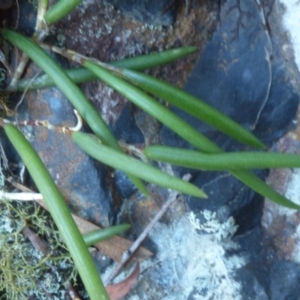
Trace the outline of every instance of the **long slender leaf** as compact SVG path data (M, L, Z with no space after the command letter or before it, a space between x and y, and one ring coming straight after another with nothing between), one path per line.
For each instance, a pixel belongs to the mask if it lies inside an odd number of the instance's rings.
M82 2L81 0L60 0L50 8L47 12L45 16L45 21L49 24L55 23L71 12L76 8L76 6Z
M196 51L197 47L183 47L176 49L168 50L157 53L153 53L136 57L129 58L118 61L111 62L110 65L122 68L126 68L140 71L171 62ZM22 79L18 81L16 88L19 91L28 90L32 90L46 88L55 85L54 81L47 74L39 75L36 79L28 78ZM70 69L66 69L65 71L72 80L76 83L82 83L92 81L97 79L97 76L92 73L92 72L85 68L74 68ZM14 91L16 87L10 86L5 91Z
M129 58L122 60L108 63L111 65L116 67L123 68L132 69L138 71L142 71L156 66L160 66L171 62L195 52L198 48L191 46L189 47L183 47L175 49L166 50L161 52L152 53Z
M91 298L96 300L101 299L109 299L100 277L98 271L79 231L73 219L65 202L58 189L54 183L49 173L43 164L39 157L30 144L16 127L9 124L4 127L8 137L18 152L44 199L48 207L52 217L58 228L67 246L85 286Z
M206 152L210 152L212 148L214 152L221 152L221 149L183 120L164 106L156 101L140 89L117 77L110 72L90 61L85 61L84 66L90 70L111 87L123 95L129 100L155 118L167 126L179 135L181 136L200 150Z
M128 156L102 144L91 135L79 132L72 133L72 138L78 146L88 154L101 162L106 164L116 169L118 169L149 182L156 184L163 187L172 189L201 198L205 198L206 196L199 188L188 182L187 182L163 172L156 168L148 164Z
M102 141L117 150L122 152L122 150L114 136L106 124L90 102L79 88L70 78L60 66L37 45L19 33L7 30L2 30L3 35L12 43L18 47L28 55L33 61L37 63L42 70L49 75L57 86L66 96L93 131ZM147 189L139 179L129 176L134 183L146 196L148 193Z
M160 146L151 146L144 149L144 153L150 160L156 160L186 167L205 170L232 170L247 169L270 168L300 168L300 155L278 153L262 152L239 152L225 153L211 154L201 153L198 151L188 150L170 147Z
M238 171L234 170L236 171L231 171L232 175L236 176L235 177L243 182L255 191L257 192L266 198L282 206L298 210L300 209L300 206L294 203L276 191L259 178L252 173L248 171L244 171L240 170Z
M261 148L265 148L264 144L250 132L234 121L216 109L200 99L193 96L183 90L171 85L168 83L143 73L136 72L132 70L123 69L120 73L118 71L116 74L129 81L144 90L154 95L159 97L183 110L191 115L216 128L231 137L247 145Z
M103 81L122 94L131 101L167 126L199 150L209 153L222 153L223 151L219 147L209 140L180 118L158 103L153 99L137 88L132 86L128 83L119 78L117 78L101 67L87 60L84 65L96 74ZM244 183L263 196L283 206L286 206L292 208L299 209L299 206L295 204L268 186L266 183L249 171L231 171L231 173Z
M84 241L87 246L90 246L94 244L122 233L129 229L132 226L128 224L121 224L123 225L118 225L98 230L92 231L83 235L83 237Z
M227 153L207 154L203 154L196 151L179 149L162 146L150 146L144 150L145 155L150 159L157 160L190 168L210 170L226 170L257 192L270 200L280 205L299 210L300 206L292 202L277 192L269 186L262 180L249 171L245 170L234 170L233 166L239 168L270 167L295 167L300 165L300 160L298 155L289 156L286 162L280 154L272 155L272 153L244 153ZM236 157L238 161L234 161ZM273 160L279 160L276 162Z

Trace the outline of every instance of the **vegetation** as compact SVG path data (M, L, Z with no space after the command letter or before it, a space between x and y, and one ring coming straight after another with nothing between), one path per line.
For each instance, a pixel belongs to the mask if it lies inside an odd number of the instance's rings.
M300 207L275 191L249 170L253 168L300 167L299 155L275 154L264 152L265 146L251 133L232 120L204 102L169 84L142 73L137 72L153 66L163 64L179 58L196 50L191 47L183 48L131 59L112 64L105 64L67 50L60 52L65 56L82 64L83 68L71 70L64 70L47 54L35 40L29 39L18 33L3 28L2 35L14 45L19 48L45 72L29 89L47 87L54 84L63 92L94 133L90 135L84 133L68 131L75 143L91 156L105 164L125 172L142 193L149 194L143 180L168 188L176 189L181 192L202 198L207 196L198 187L181 179L169 175L152 166L147 160L158 160L185 167L193 167L203 170L226 170L257 192L280 205L296 209ZM143 153L145 161L143 162L126 154L97 111L76 84L98 78L123 95L133 103L167 126L192 145L196 150L175 149L170 147L154 146L146 148ZM2 119L1 124L10 140L20 155L49 208L52 217L66 245L91 299L108 299L108 295L82 236L73 220L64 200L42 162L29 143L16 127ZM226 153L220 148L158 101L153 96L158 97L182 109L233 138L246 145L258 148L262 152L254 153ZM46 12L44 19L49 26L68 14L80 1L61 0ZM7 91L24 89L30 80L18 82L16 86L9 86ZM47 9L48 1L41 0L39 6ZM4 238L3 247L9 249L7 245L8 238ZM14 280L10 274L10 280Z

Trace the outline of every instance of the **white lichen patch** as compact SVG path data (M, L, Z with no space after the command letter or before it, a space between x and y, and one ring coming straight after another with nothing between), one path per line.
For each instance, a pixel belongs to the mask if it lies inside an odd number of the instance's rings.
M218 241L224 241L231 238L237 230L238 229L238 225L236 225L234 220L231 216L226 222L222 223L217 219L216 214L216 213L208 210L204 210L204 211L200 213L202 214L205 220L205 222L200 222L200 220L196 218L195 214L192 211L189 216L190 221L194 228L205 232L205 233L212 234L215 236Z
M155 244L157 248L157 252L154 261L143 262L140 279L135 290L125 299L133 300L137 299L146 300L153 299L176 300L197 299L206 300L213 299L218 300L229 299L233 299L237 300L242 299L240 295L240 284L234 278L234 273L245 264L245 258L236 255L232 255L227 257L225 249L236 249L238 246L231 241L230 238L237 228L232 218L223 224L216 220L215 214L207 211L203 212L206 221L201 222L192 214L184 216L180 220L168 225L162 223L158 223L150 234L150 238ZM145 289L145 282L150 286L149 290ZM198 234L199 229L206 232Z
M300 169L295 169L291 174L287 183L285 196L293 202L299 205L300 205L300 195L299 191L300 173ZM281 214L290 215L295 213L295 211L291 209L279 206L279 209Z
M285 259L294 261L298 263L300 262L300 219L297 211L289 208L278 205L270 201L266 201L264 208L264 214L262 220L262 226L275 241L277 249ZM277 182L281 191L288 199L297 204L300 205L300 195L299 191L300 173L300 169L294 169L290 171L286 170L285 171L281 170L276 171L278 175L277 176L284 174L281 184ZM273 180L276 182L276 174L274 171L269 180L272 186ZM280 188L280 185L284 186Z
M298 0L280 0L280 2L284 5L285 9L285 12L283 16L283 22L286 29L289 34L292 44L294 52L296 64L298 65L299 72L300 70L300 35L299 31L300 25L300 17L299 19L300 11L300 1Z
M291 233L291 229L289 230L290 234L290 239L294 241L294 246L292 252L288 258L300 264L300 222L297 211L283 207L278 205L276 211L274 207L273 212L272 210L273 222L276 221L276 218L283 216L287 217L286 221L285 226L291 228L289 224L292 220L298 220L298 226L296 226L295 231ZM285 196L296 204L300 205L300 195L299 191L300 187L299 185L300 179L300 169L294 169L289 178L286 187L286 191ZM284 234L285 228L283 225L282 228L282 234Z

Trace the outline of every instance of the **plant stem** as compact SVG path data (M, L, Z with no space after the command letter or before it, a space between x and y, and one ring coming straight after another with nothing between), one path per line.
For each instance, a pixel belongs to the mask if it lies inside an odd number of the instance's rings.
M140 71L169 63L178 59L182 57L190 54L196 51L198 49L195 47L184 47L176 49L168 50L157 53L152 53L135 57L125 59L117 61L111 62L109 64L116 67L137 70L135 71ZM54 81L47 74L43 74L33 80L30 78L26 78L22 79L17 82L16 86L8 86L6 89L7 92L17 91L29 90L33 90L45 88L50 87L55 85ZM97 80L97 76L95 75L89 70L85 68L73 68L69 69L65 69L65 71L72 80L76 83L83 83L95 80Z

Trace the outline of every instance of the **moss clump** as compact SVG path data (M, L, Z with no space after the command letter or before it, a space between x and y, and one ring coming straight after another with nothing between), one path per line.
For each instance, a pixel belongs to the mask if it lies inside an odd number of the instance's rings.
M70 280L74 282L77 276L77 272L74 268L72 260L48 212L47 212L35 203L22 203L18 202L0 201L0 208L1 213L0 218L0 299L66 299L64 284ZM24 236L23 230L27 225L44 243L47 247L47 252L44 254L35 248L28 238Z

